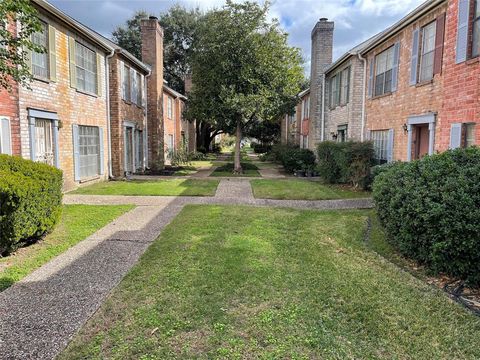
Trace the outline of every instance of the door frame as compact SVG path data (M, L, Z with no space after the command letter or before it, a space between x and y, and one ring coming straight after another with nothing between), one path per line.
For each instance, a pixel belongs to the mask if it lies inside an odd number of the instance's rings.
M57 113L40 110L32 109L28 108L28 117L30 144L30 159L34 162L36 158L35 149L35 131L36 119L48 120L52 121L52 143L54 155L54 164L56 168L60 168L59 145L59 118Z
M414 129L414 125L423 125L428 124L429 136L429 148L428 155L432 155L434 153L435 135L435 125L436 121L437 113L430 113L422 115L412 116L408 118L407 127L408 134L407 151L407 162L412 160L413 133Z
M127 128L131 128L132 130L132 141L131 145L132 157L132 164L130 164L132 168L132 172L130 173L135 173L136 169L135 156L135 150L136 146L135 135L136 124L130 121L124 121L124 127L123 125L124 131L124 136L123 134L124 142L124 172L126 175L127 171L127 160L128 162L127 148L126 143L127 145Z

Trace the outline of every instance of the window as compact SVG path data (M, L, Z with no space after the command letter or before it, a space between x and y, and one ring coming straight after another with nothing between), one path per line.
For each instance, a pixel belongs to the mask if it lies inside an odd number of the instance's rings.
M80 178L85 178L95 176L100 174L100 143L99 128L91 126L79 126L79 162Z
M378 131L371 131L371 139L373 142L375 155L375 159L379 164L383 164L388 162L388 144L389 130L380 130Z
M122 76L123 74L122 85L122 99L129 102L130 100L131 89L130 86L130 69L128 66L124 65L123 67L123 71Z
M33 76L45 79L49 78L49 74L48 67L49 69L48 57L48 53L46 52L41 53L33 52L32 51L31 58L32 65L31 70ZM37 32L32 35L32 41L33 43L46 49L48 48L48 27L46 23L41 22L41 31Z
M422 42L420 62L420 82L431 80L433 77L434 64L435 50L436 28L436 20L422 29Z
M476 57L480 55L480 0L475 0L475 5L473 25L472 27L473 29L472 40L473 38L472 49L472 57Z
M375 89L374 96L380 96L385 94L389 94L392 90L393 58L393 53L394 47L391 47L378 55L375 60Z
M7 35L8 37L8 33L6 33L8 24L7 20L0 20L0 49L6 49L6 45L5 41ZM5 36L1 35L4 34Z
M475 144L475 124L473 123L464 124L465 133L464 146L464 147L468 147L476 145Z
M97 93L97 70L96 53L78 42L75 42L75 57L76 75L76 79L77 89L89 93Z
M341 72L341 94L340 99L341 97L340 103L343 105L347 104L349 100L349 96L350 78L350 68L348 67Z
M310 113L310 97L307 97L304 101L303 106L304 104L304 109L303 113L304 115L304 119L309 119Z
M167 102L167 116L169 119L173 119L173 99L169 96L168 95Z

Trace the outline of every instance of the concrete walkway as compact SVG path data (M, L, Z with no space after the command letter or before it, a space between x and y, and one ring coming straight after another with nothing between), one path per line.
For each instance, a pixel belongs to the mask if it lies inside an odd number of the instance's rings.
M288 207L306 209L346 209L369 208L373 206L371 199L314 201L268 200L254 198L249 181L240 179L222 179L214 197L181 197L64 195L64 204L135 204L136 208L123 215L85 240L71 248L8 289L0 293L0 359L52 359L62 351L74 335L99 307L111 291L122 279L148 247L160 234L162 230L181 210L187 204L242 205L276 207Z

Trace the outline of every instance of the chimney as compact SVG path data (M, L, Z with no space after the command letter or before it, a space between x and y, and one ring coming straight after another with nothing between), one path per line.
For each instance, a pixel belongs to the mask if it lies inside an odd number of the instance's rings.
M154 171L159 171L164 169L164 137L163 114L163 30L156 17L150 15L149 19L141 19L141 26L142 48L142 61L151 66L151 75L148 79L147 84L147 108L148 138L148 156L150 168Z
M184 82L185 94L188 94L192 89L192 75L193 74L189 73L185 76Z
M325 70L332 64L333 58L333 44L334 22L330 21L326 18L320 18L313 29L311 35L311 75L310 94L311 110L310 133L312 138L309 140L309 144L312 149L321 141L322 114L322 81Z

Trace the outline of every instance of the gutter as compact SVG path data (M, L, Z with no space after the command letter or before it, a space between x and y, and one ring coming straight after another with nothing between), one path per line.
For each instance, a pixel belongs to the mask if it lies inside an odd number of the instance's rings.
M366 90L367 68L367 61L359 52L357 55L359 60L363 62L363 69L362 90L362 96L361 123L361 140L363 143L365 136L364 137L365 132L365 116L366 110L365 112L366 102Z
M106 90L106 94L105 94L107 106L107 131L108 153L108 177L111 178L113 174L112 161L112 156L111 133L111 122L110 99L110 91L109 60L114 56L115 52L112 48L111 53L105 57L105 70Z
M148 140L149 142L148 135L148 89L147 80L152 74L151 68L150 70L149 68L147 76L146 74L144 78L145 79L144 83L145 99L145 131L144 152L144 167L145 169L149 169L148 156Z

